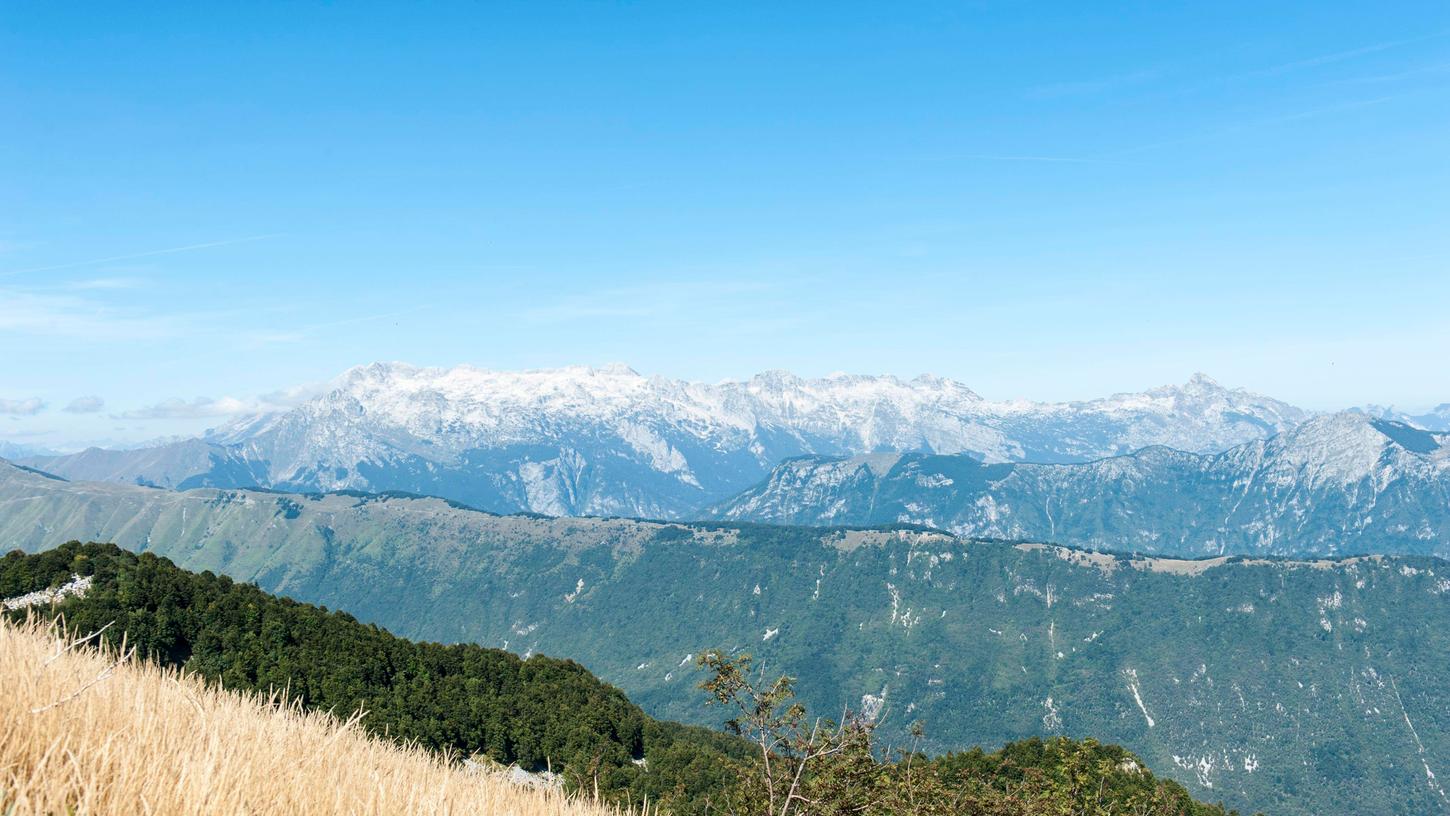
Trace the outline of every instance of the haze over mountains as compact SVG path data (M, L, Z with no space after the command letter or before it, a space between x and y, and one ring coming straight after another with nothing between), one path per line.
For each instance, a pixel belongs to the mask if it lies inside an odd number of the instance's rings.
M989 462L1083 462L1158 445L1189 451L1217 451L1297 426L1311 415L1284 402L1219 385L1201 374L1184 384L1076 403L995 402L984 399L959 382L933 377L847 376L807 379L772 371L743 382L707 384L642 376L623 366L500 373L466 366L436 370L393 363L358 367L343 374L324 393L290 411L244 417L201 438L131 451L88 450L73 455L23 458L24 463L75 479L119 481L168 487L259 486L293 490L397 490L452 498L487 510L682 518L753 485L784 459L807 454L846 455L888 451L970 454Z

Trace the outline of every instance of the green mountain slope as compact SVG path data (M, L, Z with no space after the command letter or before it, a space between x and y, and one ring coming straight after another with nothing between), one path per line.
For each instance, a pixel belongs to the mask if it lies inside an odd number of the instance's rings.
M552 766L573 789L676 814L720 813L709 802L751 801L738 771L760 770L753 747L742 739L650 719L622 695L571 662L538 657L523 660L511 653L475 646L408 642L340 613L278 597L210 573L192 574L148 553L135 555L111 545L71 543L35 555L12 552L0 560L0 609L19 619L37 612L59 616L76 632L96 632L114 644L133 647L144 657L182 667L229 688L266 693L282 688L297 705L340 713L357 711L364 729L458 756L484 755L542 770ZM1194 802L1179 785L1158 780L1121 747L1061 740L1018 742L997 753L965 752L911 765L878 761L866 740L824 766L806 767L810 798L821 805L800 812L935 816L950 799L978 804L969 810L1015 816L1063 810L1091 789L1106 813L1160 816L1223 816L1223 810ZM938 804L915 806L916 797L928 795Z
M241 491L165 491L61 482L12 469L0 472L0 540L35 551L70 538L103 538L168 556L187 568L216 570L292 596L349 611L403 635L570 656L627 693L653 715L704 723L689 657L708 647L751 650L772 669L799 675L803 697L815 711L875 708L888 737L921 719L934 752L1055 732L1121 743L1204 798L1282 814L1431 813L1447 807L1437 779L1450 763L1450 564L1427 557L1382 557L1321 562L1128 560L1049 547L973 541L927 532L656 524L637 521L490 516L435 500L346 496L304 497Z

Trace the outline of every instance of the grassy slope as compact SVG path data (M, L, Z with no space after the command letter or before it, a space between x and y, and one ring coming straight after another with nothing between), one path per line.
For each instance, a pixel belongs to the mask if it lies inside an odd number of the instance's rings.
M147 813L163 816L215 813L283 814L510 813L519 816L608 816L619 811L567 799L559 794L520 788L492 775L465 771L426 751L379 739L332 717L217 688L146 661L118 661L116 652L74 649L48 629L0 620L0 790L0 812L13 815Z

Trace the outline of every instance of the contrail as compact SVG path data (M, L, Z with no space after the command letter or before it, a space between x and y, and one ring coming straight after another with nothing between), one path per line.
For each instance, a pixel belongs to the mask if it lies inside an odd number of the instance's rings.
M1098 157L1079 157L1035 155L987 154L963 154L959 158L969 160L1020 162L1069 163L1097 164L1101 163L1118 164L1127 164L1127 162Z
M61 264L0 272L0 278L23 274L70 269L106 263L150 257L262 240L279 236L284 233L266 234L169 248L119 256L115 256Z

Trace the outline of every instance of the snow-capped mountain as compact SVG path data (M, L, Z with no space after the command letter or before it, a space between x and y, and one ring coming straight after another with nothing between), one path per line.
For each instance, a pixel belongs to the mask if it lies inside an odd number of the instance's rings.
M846 524L919 523L966 535L1038 540L1087 547L1179 555L1404 553L1450 555L1450 436L1349 412L1317 417L1271 439L1251 441L1218 454L1195 454L1155 446L1130 455L1081 464L986 464L961 456L902 455L841 458L806 457L781 464L764 483L716 507L713 515L724 519L803 524Z
M807 380L785 372L766 372L744 381L709 384L643 376L624 366L505 372L461 366L447 370L383 362L346 371L323 394L290 411L244 418L211 432L204 441L215 470L180 464L182 472L123 472L108 456L104 472L83 465L87 454L29 460L35 466L73 478L142 481L164 485L260 486L302 490L395 490L442 496L497 511L680 517L753 484L783 459L808 454L845 455L879 452L967 453L987 461L1079 462L1159 444L1192 451L1217 451L1294 427L1309 416L1298 408L1195 376L1186 384L1074 403L1000 402L987 401L961 383L936 377L838 376ZM192 449L175 460L196 463L199 451Z

